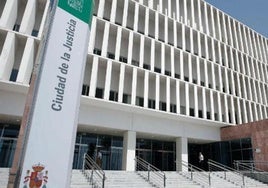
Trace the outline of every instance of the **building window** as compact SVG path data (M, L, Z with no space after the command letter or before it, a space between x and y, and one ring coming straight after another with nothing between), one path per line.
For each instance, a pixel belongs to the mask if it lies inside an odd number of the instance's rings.
M140 97L136 97L136 105L142 107L144 106L144 98Z
M95 97L97 98L101 98L102 100L103 96L103 89L101 88L96 88L96 93Z
M148 102L148 108L155 109L155 100L149 99Z
M149 70L150 70L150 65L147 64L143 64L143 68Z
M107 55L107 57L111 59L115 59L115 55L112 53L108 52Z
M31 35L37 37L39 32L38 30L33 29Z
M139 66L139 62L135 60L132 60L132 65L137 66Z
M190 108L190 116L194 117L195 113L194 114L194 109L192 108Z
M132 103L131 102L131 96L127 94L123 94L123 103L128 104Z
M170 112L175 113L177 113L176 105L174 104L170 104Z
M155 67L154 70L154 72L161 73L161 69L157 67Z
M15 24L13 28L13 31L17 31L18 32L20 28L20 25L19 24Z
M110 91L110 93L109 100L112 101L118 101L118 93L115 91Z
M12 70L9 81L17 82L16 81L18 73L18 70L16 69L12 69Z
M82 95L84 95L88 96L89 92L89 86L84 84L83 83L82 91Z
M161 102L160 100L159 105L160 110L165 111L166 111L166 103L165 102Z
M119 59L119 61L126 63L127 63L127 58L122 56L120 56Z
M95 47L93 53L97 55L101 55L101 50L96 48Z

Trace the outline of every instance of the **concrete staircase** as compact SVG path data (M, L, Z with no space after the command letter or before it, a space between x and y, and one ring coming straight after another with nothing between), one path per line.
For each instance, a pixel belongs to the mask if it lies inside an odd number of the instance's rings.
M194 181L191 181L185 173L177 172L173 172L169 171L168 173L167 171L165 172L166 176L166 187L169 188L201 188L202 186L198 183Z
M0 188L7 188L8 182L9 172L9 168L0 168Z

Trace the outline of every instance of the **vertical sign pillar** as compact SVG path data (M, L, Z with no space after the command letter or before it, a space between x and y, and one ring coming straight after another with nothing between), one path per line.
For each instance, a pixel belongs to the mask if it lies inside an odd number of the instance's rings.
M40 66L34 88L32 104L27 122L27 131L25 135L24 143L18 172L19 188L26 187L30 185L34 187L70 187L71 174L76 131L77 126L82 84L88 46L90 30L89 24L91 20L93 8L93 1L89 0L85 1L81 0L57 0L54 5L47 35L43 41L43 47L39 54L38 63Z

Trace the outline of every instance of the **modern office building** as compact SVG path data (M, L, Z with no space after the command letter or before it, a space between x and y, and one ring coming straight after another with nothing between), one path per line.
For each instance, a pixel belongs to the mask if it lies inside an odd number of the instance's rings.
M235 159L254 159L254 154L250 136L221 142L221 128L262 120L268 118L268 39L228 15L202 0L95 0L95 6L82 91L77 134L74 156L73 168L81 168L84 153L92 154L97 148L103 153L102 169L125 170L135 170L134 157L139 156L163 170L181 170L181 159L195 164L199 150L205 153L205 158L218 159L229 164ZM0 167L11 167L31 76L49 7L50 0L0 0L0 148Z

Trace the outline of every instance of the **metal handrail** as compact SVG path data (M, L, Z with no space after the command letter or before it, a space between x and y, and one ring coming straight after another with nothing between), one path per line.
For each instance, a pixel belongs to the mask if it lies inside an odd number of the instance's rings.
M226 180L229 180L230 182L237 183L237 181L234 181L234 178L237 177L237 178L242 180L242 183L244 187L245 185L245 179L244 174L239 171L236 170L232 168L217 162L210 159L209 158L208 163L210 173L212 171L223 171L224 173L224 177L222 177ZM227 175L227 171L229 175L230 174L229 178Z
M182 161L182 166L186 167L187 170L190 171L190 177L189 177L191 180L196 182L202 185L203 186L205 186L205 184L211 186L211 177L210 172L207 172L200 168L189 163L185 161ZM196 177L194 172L198 172L198 177L197 175Z
M256 168L254 164L256 162L254 161L247 161L237 160L233 162L236 169L237 170L241 172L246 176L254 179L266 184L268 184L268 172L265 171L260 169ZM261 164L267 164L267 162L261 162Z
M245 169L246 169L250 171L265 172L267 171L260 169L255 166L259 164L260 164L264 165L263 164L268 166L268 162L266 161L261 161L245 160L234 160L234 162L233 163L235 168L240 171L242 169L240 168Z
M85 176L88 180L88 181L92 183L92 187L97 187L104 188L105 184L105 179L106 179L104 171L101 168L86 152L84 155L83 166L82 171Z
M149 182L154 185L158 187L166 187L166 177L165 173L156 167L149 163L143 159L139 157L135 156L137 157L134 159L136 163L136 171ZM146 172L147 173L142 173L142 172Z

